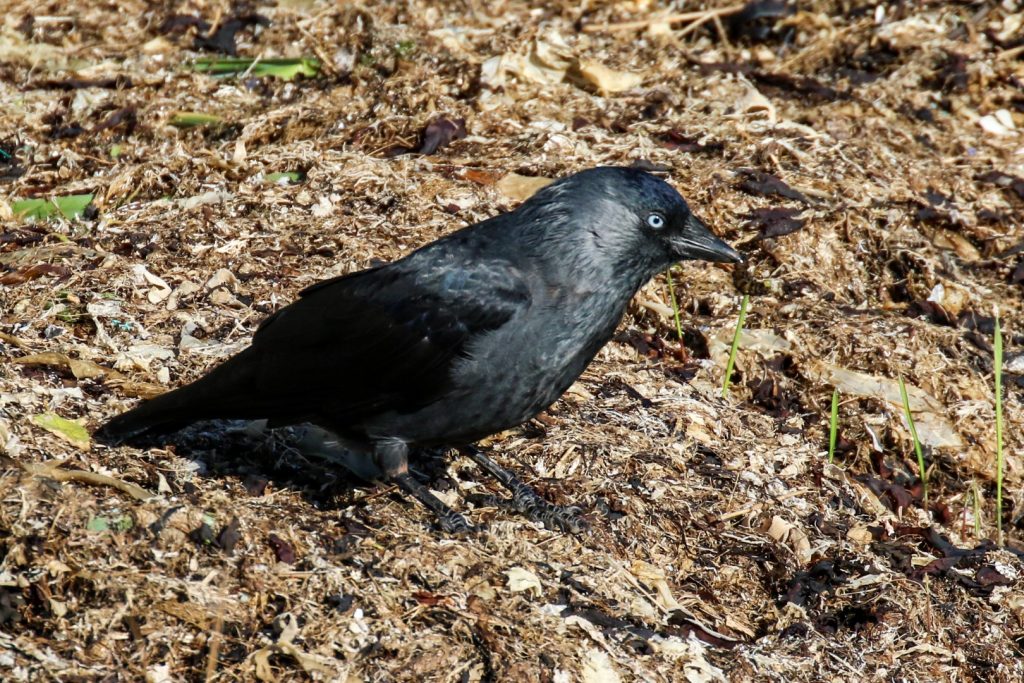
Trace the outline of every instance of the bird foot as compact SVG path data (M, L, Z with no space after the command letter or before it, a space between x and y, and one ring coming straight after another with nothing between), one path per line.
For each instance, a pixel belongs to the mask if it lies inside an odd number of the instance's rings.
M510 510L521 514L531 521L541 522L547 529L579 534L588 530L590 525L583 515L582 509L577 506L561 506L550 503L523 484L523 489L518 490L514 496L507 498L492 494L484 494L473 496L469 499L476 504Z
M511 472L501 467L477 448L467 447L462 451L479 466L496 479L504 487L512 493L512 497L508 499L487 495L481 497L498 507L515 510L532 521L540 521L546 528L577 534L584 532L589 528L589 524L583 516L581 508L574 506L560 506L552 504L539 495L529 486L521 481Z
M543 499L535 492L527 488L525 493L521 491L516 492L512 500L518 511L532 521L539 521L548 529L578 534L588 530L589 524L582 515L582 509L577 506L561 506L553 504Z
M456 535L467 535L476 530L470 525L462 515L449 507L434 495L422 484L416 481L408 472L392 475L392 480L404 491L412 496L435 514L443 531Z
M476 531L476 528L469 524L465 517L453 510L449 510L446 514L438 514L438 519L441 529L445 532L453 535L462 536L466 536Z

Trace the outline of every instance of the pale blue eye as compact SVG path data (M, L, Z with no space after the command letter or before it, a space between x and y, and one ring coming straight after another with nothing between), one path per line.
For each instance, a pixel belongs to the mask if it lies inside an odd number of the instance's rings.
M654 229L660 229L664 227L665 223L664 217L657 213L653 213L647 216L647 222L650 227Z

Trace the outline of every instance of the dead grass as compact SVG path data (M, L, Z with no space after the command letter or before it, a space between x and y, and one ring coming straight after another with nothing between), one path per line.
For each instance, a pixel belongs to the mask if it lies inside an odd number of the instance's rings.
M62 2L14 3L0 29L0 151L0 273L0 487L0 671L4 680L431 680L616 681L1020 680L1024 611L1021 576L1022 329L1024 154L1020 7L1013 3L885 5L887 15L818 1L779 21L785 40L752 45L711 18L683 36L691 19L666 25L658 5L640 2L534 10L512 3L493 10L431 5L339 4L291 0L251 9L270 22L238 33L238 53L247 57L317 57L322 71L314 80L219 80L187 70L197 29L161 30L172 13L217 24L237 10L224 2L183 2L168 13L147 3L95 4L71 15ZM405 253L457 227L514 206L521 187L507 175L554 177L595 165L641 160L663 167L702 218L750 257L740 270L685 263L676 282L686 345L680 350L664 281L644 289L615 340L561 402L524 428L492 438L488 447L554 501L578 501L589 511L594 531L580 538L549 532L462 498L492 484L455 453L421 462L434 487L489 531L472 540L445 539L426 512L387 489L365 486L295 448L288 436L245 425L199 427L165 450L80 448L32 423L32 415L50 412L94 426L154 389L187 383L245 344L260 320L312 282ZM995 546L994 420L990 315L999 305L1006 344L1006 550ZM28 224L9 215L13 199L95 193L97 214L80 220ZM930 510L923 509L910 438L891 390L904 375L929 465ZM416 148L427 123L464 118L468 135L430 155L388 156L399 146ZM729 400L718 396L740 295L752 298ZM825 464L832 386L842 388L837 468ZM183 110L217 114L223 126L177 129L168 122ZM975 538L971 481L982 490L982 538ZM267 184L263 175L301 171L299 184ZM57 363L11 362L35 354L59 354ZM635 21L650 28L576 30ZM111 483L158 495L139 501ZM80 88L69 80L110 81Z

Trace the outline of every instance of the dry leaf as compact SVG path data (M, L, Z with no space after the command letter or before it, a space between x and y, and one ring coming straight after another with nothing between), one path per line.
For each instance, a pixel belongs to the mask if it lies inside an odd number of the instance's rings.
M607 652L596 648L591 648L588 653L581 672L581 677L584 683L620 683L622 679L612 662Z
M772 538L792 548L799 562L804 565L811 560L812 554L808 536L802 529L779 516L774 516L765 532Z
M583 79L603 93L614 93L626 91L638 87L642 82L644 77L640 74L612 69L598 62L588 60L579 62L578 70Z
M14 363L26 365L38 365L62 367L70 370L76 379L88 379L100 377L116 378L123 376L114 370L103 367L91 361L73 359L64 354L53 352L46 352L13 359Z
M806 365L808 375L818 380L836 387L844 394L881 399L902 410L902 398L897 380L867 374L835 366L818 361L812 361ZM942 405L927 392L910 384L906 384L909 405L914 416L915 424L921 443L929 446L958 448L963 446L963 442L955 428L941 413Z
M938 247L953 250L962 259L966 261L977 261L982 258L981 254L977 248L965 237L959 233L944 229L939 229L933 234L932 239L933 243Z
M535 597L539 597L542 592L542 583L537 575L522 567L514 567L504 572L508 578L508 588L512 593L523 592L528 592Z
M524 201L541 189L552 182L550 178L540 177L523 176L515 173L509 173L496 183L496 187L504 194L512 199L519 201Z
M239 283L236 277L229 269L221 268L214 273L204 285L209 290L224 286L232 290Z
M659 568L637 559L630 567L631 573L638 579L655 589L657 600L660 606L667 610L677 609L681 607L673 596L664 571Z
M753 85L748 84L744 94L736 103L735 110L744 116L765 115L770 123L775 123L777 119L776 109L769 99L757 90Z

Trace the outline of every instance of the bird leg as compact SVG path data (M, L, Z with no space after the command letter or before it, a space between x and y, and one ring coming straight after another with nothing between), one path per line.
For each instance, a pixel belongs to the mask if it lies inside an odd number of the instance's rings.
M470 532L472 528L461 514L453 510L429 491L429 489L411 476L408 470L408 444L397 440L380 440L373 443L373 459L387 480L395 483L405 492L415 498L438 517L441 527L446 533L461 534Z
M503 468L475 447L469 447L462 450L466 455L513 494L510 500L494 496L485 496L483 500L501 507L510 507L533 521L540 521L549 529L555 529L579 534L589 526L582 516L582 509L576 506L558 506L547 501L526 484L521 481L511 472Z

